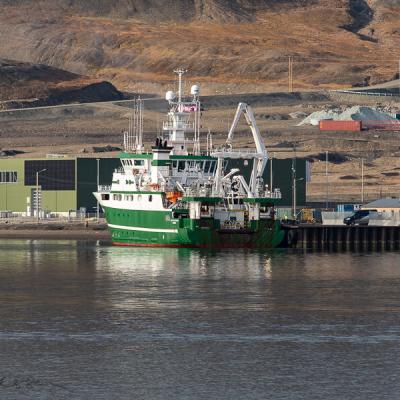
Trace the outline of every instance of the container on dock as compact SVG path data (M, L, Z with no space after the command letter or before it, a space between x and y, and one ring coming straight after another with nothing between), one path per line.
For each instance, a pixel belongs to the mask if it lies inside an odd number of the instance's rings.
M337 207L337 211L340 212L352 212L356 211L360 209L360 204L338 204Z
M309 208L302 208L300 212L300 222L303 223L315 223L315 221L313 213L314 210L313 210Z
M362 130L362 121L344 120L345 121L335 120L321 120L319 123L319 127L320 131L347 131L358 132Z

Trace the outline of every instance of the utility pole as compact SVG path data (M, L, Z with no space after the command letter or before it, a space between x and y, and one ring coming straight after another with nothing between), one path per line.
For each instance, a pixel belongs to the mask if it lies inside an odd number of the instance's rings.
M45 171L46 171L46 169L42 169L42 170L36 172L36 211L37 223L39 223L39 174Z
M296 200L296 159L294 156L292 159L292 209L293 219L296 219L296 207L297 209Z
M270 161L270 192L272 196L273 188L273 156L271 156Z
M99 190L99 163L100 159L98 158L96 159L97 163L97 193ZM97 204L96 215L97 223L99 223L99 201L97 197Z
M364 158L361 158L361 204L364 204Z
M288 85L289 93L293 93L293 61L291 56L289 56L288 65Z
M326 151L325 171L326 183L326 205L325 209L327 210L328 209L329 199L329 183L328 166L328 151Z

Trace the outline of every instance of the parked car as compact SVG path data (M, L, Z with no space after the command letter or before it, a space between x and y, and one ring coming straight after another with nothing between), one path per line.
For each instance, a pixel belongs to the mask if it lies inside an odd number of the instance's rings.
M368 225L369 221L370 214L370 210L358 210L353 214L345 218L344 217L343 223L346 225Z

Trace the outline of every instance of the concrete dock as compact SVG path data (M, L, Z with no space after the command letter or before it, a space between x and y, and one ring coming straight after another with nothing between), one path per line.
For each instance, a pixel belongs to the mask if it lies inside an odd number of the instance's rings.
M287 243L289 247L300 248L305 248L328 250L359 250L364 251L387 250L400 250L400 227L382 226L348 226L308 224L302 224L287 231Z

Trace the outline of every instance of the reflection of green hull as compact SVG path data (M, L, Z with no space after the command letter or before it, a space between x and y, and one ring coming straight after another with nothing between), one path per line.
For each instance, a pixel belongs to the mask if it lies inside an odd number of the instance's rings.
M272 248L277 246L282 242L284 235L279 222L270 220L251 221L247 229L236 230L228 229L221 229L218 220L203 218L199 220L192 220L188 218L178 219L170 219L171 213L162 211L140 211L105 208L106 217L112 237L113 244L127 246L194 247L219 248L227 247L256 248Z

